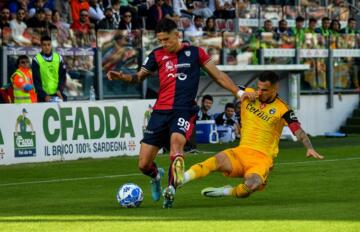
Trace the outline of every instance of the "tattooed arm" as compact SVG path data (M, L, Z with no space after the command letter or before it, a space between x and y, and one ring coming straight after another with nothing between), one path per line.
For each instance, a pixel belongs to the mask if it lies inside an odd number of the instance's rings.
M309 138L305 132L300 126L294 133L298 140L302 142L307 149L306 157L313 157L317 159L323 159L324 157L317 153L314 149Z
M290 110L284 114L283 117L286 122L287 122L289 127L292 132L297 138L298 140L302 142L307 150L306 155L306 157L313 157L317 159L324 159L324 157L317 153L313 147L309 138L304 130L302 129L300 124L297 118L292 110Z

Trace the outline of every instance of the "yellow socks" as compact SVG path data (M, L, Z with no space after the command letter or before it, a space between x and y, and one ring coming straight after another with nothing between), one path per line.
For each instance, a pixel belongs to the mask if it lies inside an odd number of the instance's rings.
M242 198L248 197L251 193L250 189L244 184L241 184L237 186L232 189L232 191L231 195L235 197Z
M192 180L207 176L209 173L215 170L216 170L216 158L214 157L212 157L208 159L201 163L196 164L192 166L191 167L188 171L185 172L184 179L184 183L185 183Z

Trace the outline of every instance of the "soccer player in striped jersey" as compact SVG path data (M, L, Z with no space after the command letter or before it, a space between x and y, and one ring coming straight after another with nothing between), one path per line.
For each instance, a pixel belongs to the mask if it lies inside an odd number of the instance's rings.
M125 74L120 71L112 71L108 72L107 76L109 80L120 80L131 83L138 83L158 70L160 86L157 100L155 104L147 127L144 133L144 137L141 143L138 166L143 173L151 178L151 190L153 200L158 201L161 196L161 191L160 180L164 174L164 170L157 167L154 161L160 148L167 147L170 143L170 163L168 186L163 193L164 199L163 208L171 208L173 204L176 186L183 182L184 172L185 168L183 150L185 144L191 134L198 109L195 100L198 88L200 73L200 69L204 69L214 81L224 88L231 92L234 96L246 98L255 100L255 94L247 93L239 89L225 73L220 71L212 61L210 56L201 48L182 43L180 39L180 34L177 28L177 24L172 20L165 18L158 23L156 30L156 36L162 47L154 49L144 61L141 70L134 75Z
M215 188L211 187L202 190L202 195L209 197L219 197L226 196L241 197L246 197L258 190L262 190L265 186L268 175L273 165L273 159L277 156L279 140L282 132L283 127L287 124L292 132L304 145L307 150L306 156L321 159L325 158L314 150L309 138L305 132L301 127L299 122L294 113L284 101L280 99L278 95L279 81L278 75L273 72L267 71L260 74L257 86L258 99L254 103L245 98L241 103L241 119L242 123L241 134L241 140L239 146L222 151L214 156L200 163L194 165L184 173L184 183L206 176L210 173L215 171L222 172L225 176L232 177L244 177L244 182L235 187L227 186Z

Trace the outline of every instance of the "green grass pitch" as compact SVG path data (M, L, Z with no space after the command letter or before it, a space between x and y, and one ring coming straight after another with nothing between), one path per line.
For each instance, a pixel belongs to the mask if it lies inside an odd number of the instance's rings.
M89 159L61 162L0 166L0 231L45 231L127 231L229 231L250 232L267 231L282 232L297 231L301 232L360 231L360 136L350 136L345 138L312 138L313 143L317 150L327 158L323 162L305 158L305 150L300 143L282 141L279 154L265 190L254 194L246 199L223 198L211 199L201 196L200 192L204 187L213 186L234 185L239 183L242 179L230 179L216 173L198 181L192 182L179 189L172 209L161 209L162 202L152 202L149 190L149 179L141 174L137 169L137 157L119 157L104 159ZM145 197L140 208L132 209L121 208L116 201L116 193L119 186L127 182L134 182L142 187ZM186 154L187 167L206 158L223 149L237 144L199 145L199 149L204 152L197 155ZM168 155L159 155L157 159L158 166L168 167ZM168 181L162 181L163 187Z

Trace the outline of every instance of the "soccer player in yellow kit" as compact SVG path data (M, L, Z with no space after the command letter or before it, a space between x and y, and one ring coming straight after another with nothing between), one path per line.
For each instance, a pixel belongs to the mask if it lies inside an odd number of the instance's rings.
M299 122L294 113L278 96L279 76L273 72L267 71L260 74L257 86L257 90L258 98L252 102L245 98L241 103L241 118L242 124L240 145L236 147L225 150L202 162L194 165L184 173L183 184L188 182L206 176L213 171L223 172L225 176L234 177L244 177L244 182L235 187L227 186L216 188L206 188L202 190L202 195L209 197L220 197L224 196L245 197L258 190L262 190L265 186L268 175L273 165L273 159L277 156L279 140L282 132L283 127L287 124L294 135L303 143L307 150L306 156L318 159L323 159L324 157L317 153L314 149L307 135L301 127Z

